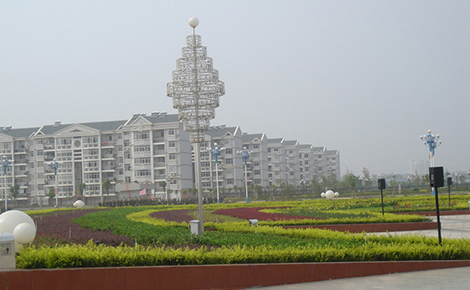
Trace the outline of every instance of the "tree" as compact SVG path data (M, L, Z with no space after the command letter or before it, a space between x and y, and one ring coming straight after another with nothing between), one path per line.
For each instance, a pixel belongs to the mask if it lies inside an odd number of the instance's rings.
M367 169L369 168L363 167L362 172L362 173L364 177L364 185L366 188L370 187L372 181L371 179L371 175L369 170Z
M86 188L86 184L84 183L80 183L78 186L78 190L79 194L81 197L81 198L85 197L83 195L83 193Z
M52 200L55 196L54 188L50 188L47 194L48 199L49 197L48 202L50 206Z
M14 200L15 200L19 193L19 185L15 183L10 189L10 194ZM16 208L16 205L15 206Z
M165 192L166 191L166 187L167 185L166 181L161 181L160 180L159 185L163 190Z
M349 173L348 171L347 175L344 176L344 179L349 189L350 190L354 191L355 187L356 187L358 178L352 173Z
M107 177L102 183L103 190L105 191L106 195L108 195L110 186L111 186L111 183L109 179Z

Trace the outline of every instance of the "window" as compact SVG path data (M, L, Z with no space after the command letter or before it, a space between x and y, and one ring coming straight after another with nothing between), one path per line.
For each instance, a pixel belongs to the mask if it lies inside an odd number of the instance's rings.
M304 158L308 158L309 157L308 153L304 153Z
M169 129L168 131L168 135L175 135L175 130L173 129Z
M169 156L169 160L175 160L176 158L176 154L174 153L170 153Z
M253 149L258 149L259 147L259 145L258 144L254 144L253 147Z
M98 173L85 173L84 176L85 179L98 179L100 178L100 174Z
M233 185L234 184L234 180L232 179L227 179L226 181L227 185Z
M267 151L269 154L271 152L271 148L268 148Z
M229 165L227 164L233 164L233 159L225 159L225 164Z
M151 158L149 157L146 157L142 158L136 158L135 160L135 164L150 164L151 160Z
M254 175L260 175L260 173L261 175L260 170L254 170Z
M150 145L140 145L138 146L134 146L134 152L149 152L150 150Z
M135 172L135 176L150 176L151 174L151 170L149 169L147 170L136 170Z
M86 144L94 144L98 143L98 136L85 136L87 137L83 137L83 143Z
M165 161L165 157L157 157L156 160L157 163L164 163Z
M71 145L72 143L72 138L68 137L70 138L62 138L56 139L57 145Z
M155 134L157 138L161 138L164 137L164 130L158 130L153 133Z
M149 131L143 131L141 132L134 132L134 139L137 140L148 140L149 138Z
M234 154L232 153L233 151L233 150L229 148L228 147L225 151L226 154Z
M176 142L174 141L169 141L168 143L168 147L172 148L176 147Z
M210 167L210 162L201 162L201 167Z

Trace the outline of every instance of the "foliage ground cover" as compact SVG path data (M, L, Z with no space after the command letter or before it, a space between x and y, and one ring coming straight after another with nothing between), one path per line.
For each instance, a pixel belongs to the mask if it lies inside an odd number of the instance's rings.
M188 221L196 210L196 205L124 207L86 212L80 216L72 217L68 220L92 233L95 241L99 233L108 233L128 239L128 243L116 247L80 242L76 245L33 245L22 250L17 259L18 268L92 267L105 266L167 265L200 264L257 263L303 262L352 261L375 261L457 259L470 259L470 240L444 239L441 247L435 237L352 234L318 229L284 229L280 225L287 222L292 224L309 221L323 222L336 219L338 223L345 222L349 219L362 219L366 222L381 218L380 202L375 199L329 200L320 200L297 202L233 204L213 204L205 206L205 227L218 229L215 231L207 231L201 236L192 235L188 228ZM263 214L285 215L292 219L260 221L258 228L250 227L247 221L240 221L239 217L231 221L221 220L224 215L217 214L218 210L227 209L239 210L249 208ZM430 197L397 198L394 202L415 204L429 201ZM381 221L406 221L411 215L395 215L388 213ZM337 215L334 219L309 215L312 208L319 212L329 212ZM467 197L455 198L456 202L452 209L458 208L464 201L468 205ZM393 212L391 204L386 211ZM58 231L62 235L67 228ZM297 219L299 215L307 218ZM418 216L422 221L427 218ZM65 217L66 213L57 216ZM417 218L411 214L412 220Z

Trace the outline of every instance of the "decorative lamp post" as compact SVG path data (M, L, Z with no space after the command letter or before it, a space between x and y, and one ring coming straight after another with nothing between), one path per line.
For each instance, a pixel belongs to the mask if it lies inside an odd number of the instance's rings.
M359 175L359 179L361 186L361 194L363 190L363 183L364 177L360 176Z
M7 185L7 169L10 165L12 161L13 160L7 160L5 155L4 155L2 160L1 161L1 165L3 166L4 178L4 196L5 208L5 212L7 211L8 205Z
M216 176L216 181L217 199L217 203L220 203L219 194L219 189L218 170L218 157L222 151L226 149L224 147L220 148L217 145L217 143L214 143L214 147L212 148L208 148L208 150L210 150L214 156L215 160Z
M177 60L177 65L176 69L172 74L172 82L167 83L167 96L173 98L173 108L178 109L179 120L183 122L185 131L190 132L191 141L194 145L195 165L195 173L198 195L199 220L198 233L202 235L204 230L203 221L202 192L200 154L200 143L204 142L204 134L209 128L211 119L215 118L215 108L219 106L219 97L225 94L224 83L218 79L218 71L212 67L213 60L207 56L207 51L206 47L201 46L201 37L195 34L195 28L199 25L199 20L194 17L189 20L189 24L193 30L192 35L187 36L186 41L187 46L182 48L182 57Z
M428 146L429 150L430 167L434 167L434 161L435 149L436 147L441 145L442 141L441 142L439 134L433 135L435 134L431 134L431 130L428 130L428 134L426 135L421 135L420 137L422 141L423 139L423 145ZM432 195L436 194L435 193L435 189L436 188L432 187Z
M439 134L433 135L435 134L431 134L431 130L428 130L428 134L426 135L422 135L419 137L423 140L423 144L429 148L429 158L431 162L430 167L434 167L434 161L435 149L436 147L441 145L442 141L441 142Z
M241 151L237 151L237 154L241 156L242 157L244 162L245 178L246 199L246 203L250 202L249 201L248 196L248 187L247 182L248 184L247 177L247 159L251 154L253 152L248 151L245 146L244 149Z
M57 174L57 170L60 165L60 163L56 161L55 157L54 160L54 161L50 163L51 168L54 170L55 180L55 185L54 190L56 201L56 207L58 207L58 185Z
M412 178L413 177L409 176L407 178L409 185L409 191L411 188L411 182Z

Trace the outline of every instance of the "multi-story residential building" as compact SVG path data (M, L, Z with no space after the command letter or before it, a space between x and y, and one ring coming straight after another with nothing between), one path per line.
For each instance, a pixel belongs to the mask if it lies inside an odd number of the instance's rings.
M341 176L340 175L340 158L338 150L329 150L325 147L313 147L314 169L314 176L319 177L323 176L327 177L332 174L336 175L337 180L340 180Z
M59 205L71 204L78 198L84 198L89 205L110 199L139 198L142 191L146 197L163 198L181 198L182 190L195 187L193 154L189 134L185 131L177 115L156 112L148 116L144 114L135 114L127 120L96 122L76 124L62 124L59 120L51 125L20 129L5 127L0 130L0 154L7 160L11 160L6 176L0 176L0 192L2 201L13 184L18 184L20 188L16 201L19 205L28 206L32 204L47 205L56 189ZM207 191L213 190L218 183L220 188L244 187L244 166L242 157L237 153L245 148L252 153L247 162L247 183L264 187L283 183L295 185L308 185L313 178L333 174L340 178L339 151L288 140L281 138L270 139L264 134L244 134L239 127L212 126L206 133L201 154L202 187ZM219 162L216 172L215 160L209 149L214 143L223 148L219 156ZM109 192L104 191L103 183L106 179L110 181ZM83 196L79 196L79 186L85 184ZM54 162L59 165L56 172L53 167Z
M258 185L263 187L267 187L268 183L268 144L266 134L262 133L258 134L251 134L243 133L243 148L246 148L251 154L247 161L248 175L248 184Z
M300 176L300 171L299 148L299 140L284 140L283 145L285 149L286 169L286 175L285 179L288 184L295 185L299 185L301 181Z
M284 138L277 138L275 139L268 139L268 146L267 150L268 156L268 185L274 185L279 186L281 183L286 182L286 170L285 147L283 146Z
M313 152L314 148L312 144L300 144L299 146L298 144L299 154L299 168L300 178L302 185L309 185L314 178L314 156Z
M201 153L201 161L207 163L202 163L201 169L202 177L202 187L207 190L210 190L216 188L215 157L208 151L217 144L218 148L223 148L218 158L219 160L219 166L217 166L219 187L226 188L231 188L235 186L239 187L243 186L243 171L241 159L237 156L237 152L242 146L242 133L240 127L227 127L224 125L219 126L211 126L209 131L206 132L205 143L206 150Z

